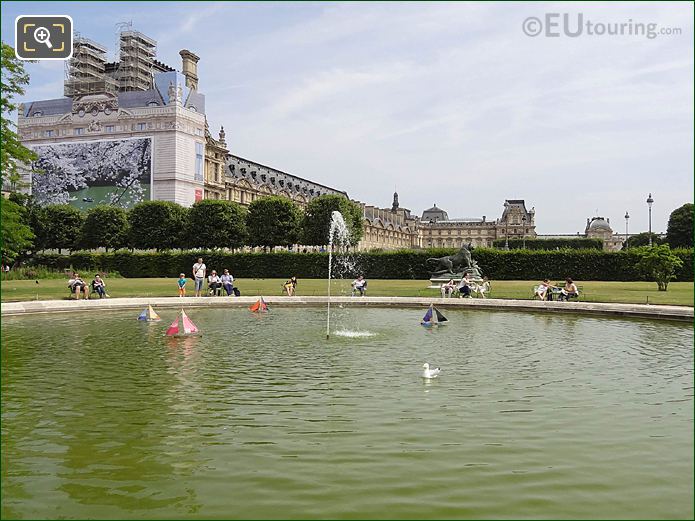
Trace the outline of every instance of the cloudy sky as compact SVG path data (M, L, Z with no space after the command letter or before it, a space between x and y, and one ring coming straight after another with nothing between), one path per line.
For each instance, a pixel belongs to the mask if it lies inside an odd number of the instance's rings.
M158 58L180 70L179 50L186 47L199 55L199 90L207 96L207 117L213 131L224 125L232 153L347 191L352 198L387 207L396 186L402 205L419 214L435 202L453 217L500 217L504 198L525 199L528 207L535 206L538 233L572 233L583 230L587 217L597 214L610 218L614 229L624 233L624 211L630 212L630 233L648 229L647 193L654 194L653 230L664 231L671 210L693 199L693 7L692 3L645 2L583 5L564 3L312 3L122 2L76 3L2 2L2 39L12 44L14 18L20 14L71 14L76 30L114 50L116 22L126 21L158 41ZM32 79L25 100L62 97L63 62L28 64ZM540 28L528 16L546 23L546 13L567 13L572 33L581 14L584 32L574 38L563 34L562 15L554 37L526 35ZM655 38L628 32L638 23L657 24ZM624 34L598 35L600 25L620 27Z

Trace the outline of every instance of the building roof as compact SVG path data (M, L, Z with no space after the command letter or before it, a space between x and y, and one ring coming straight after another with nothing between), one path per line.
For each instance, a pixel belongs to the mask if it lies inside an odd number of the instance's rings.
M132 91L118 92L118 103L120 108L129 108L146 107L153 103L157 103L158 107L164 105L164 102L157 89L152 89L145 91Z
M608 231L612 233L612 229L607 221L602 217L593 217L588 227L588 230L593 231Z
M227 167L229 174L235 177L243 178L254 184L264 184L266 181L258 181L257 178L267 174L277 177L278 184L283 190L308 193L312 196L321 195L321 189L333 194L340 194L348 198L347 192L323 185L277 169L231 154L227 156ZM244 162L257 167L258 171L255 178L250 172L243 173L232 166L232 162ZM288 180L292 186L288 186ZM316 189L312 187L319 187L320 189ZM265 172L260 171L265 170Z
M205 95L201 94L195 90L191 90L189 95L185 103L185 107L190 108L194 108L196 112L205 113Z
M429 222L430 221L444 221L448 220L448 216L447 212L437 207L435 203L434 206L428 209L423 212L421 220Z
M24 105L24 117L59 115L70 113L72 109L72 99L65 97L56 99L29 102Z

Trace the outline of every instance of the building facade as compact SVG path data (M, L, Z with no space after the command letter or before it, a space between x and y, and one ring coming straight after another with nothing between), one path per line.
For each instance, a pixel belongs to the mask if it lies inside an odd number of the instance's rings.
M44 174L32 176L29 181L40 202L112 203L116 200L134 203L150 199L168 200L187 206L204 197L205 97L197 91L196 56L189 51L181 51L183 74L155 60L156 42L135 31L126 31L120 35L120 62L106 63L106 48L86 38L76 38L74 55L67 66L63 98L30 102L19 105L18 132L23 143L38 153ZM141 157L137 165L128 166L134 149ZM129 199L121 196L134 186L138 187ZM105 193L111 198L98 198ZM119 173L120 164L126 165Z
M610 219L602 217L596 216L586 220L586 225L583 233L579 232L575 234L546 234L537 236L540 239L570 239L583 238L600 239L603 243L603 251L617 251L621 250L627 235L615 233L610 226Z
M410 209L400 208L397 193L394 193L392 208L380 208L356 201L363 209L363 236L358 245L359 250L387 249L385 250L417 248L418 244L417 218L411 215Z
M610 225L610 220L611 219L597 216L590 219L588 217L584 233L586 238L596 238L603 241L603 249L606 251L617 251L621 250L625 237L614 233Z
M305 208L310 200L321 195L337 195L348 198L347 193L250 160L230 154L226 156L225 173L225 199L244 205L248 205L259 197L274 195L287 197L297 203L300 207Z
M360 203L364 213L364 235L358 246L360 250L412 248L458 248L469 244L475 247L493 247L493 240L506 238L535 238L535 209L527 210L524 200L512 199L505 201L501 218L490 221L484 216L480 218L449 218L448 213L436 205L424 211L421 217L412 216L410 210L400 208L398 201L398 194L394 192L394 201L391 208L379 208Z

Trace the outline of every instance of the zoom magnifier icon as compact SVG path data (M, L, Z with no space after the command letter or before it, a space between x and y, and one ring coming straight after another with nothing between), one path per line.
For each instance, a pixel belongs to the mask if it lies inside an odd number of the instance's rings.
M50 41L50 32L44 27L37 27L34 32L34 37L37 42L44 44L50 49L53 47Z

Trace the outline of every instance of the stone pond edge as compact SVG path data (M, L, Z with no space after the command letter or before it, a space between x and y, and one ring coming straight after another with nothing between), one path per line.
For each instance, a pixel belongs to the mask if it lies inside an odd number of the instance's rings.
M606 316L673 320L693 322L693 307L682 306L583 302L547 302L527 300L497 299L475 299L408 297L331 297L331 304L347 304L356 306L395 307L424 307L432 303L445 309L454 308L485 310L525 311L555 313L570 313ZM240 307L247 306L256 301L258 297L245 296L241 297L186 297L119 298L83 300L60 300L5 302L0 305L0 315L4 317L28 315L42 313L77 312L88 310L116 310L141 309L150 304L158 308L169 308ZM326 305L328 298L324 296L263 296L268 304L293 307Z

